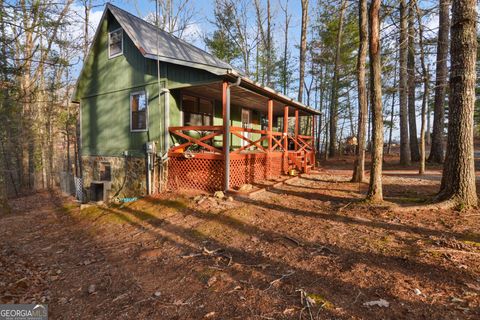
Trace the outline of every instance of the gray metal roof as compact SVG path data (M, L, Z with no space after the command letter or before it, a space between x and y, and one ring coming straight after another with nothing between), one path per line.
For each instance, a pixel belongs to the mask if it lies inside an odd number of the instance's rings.
M219 59L205 51L186 42L127 12L107 2L106 9L110 11L134 43L145 56L152 58L158 58L167 62L180 63L200 64L209 67L234 70L231 65ZM157 33L158 37L158 53L157 50Z

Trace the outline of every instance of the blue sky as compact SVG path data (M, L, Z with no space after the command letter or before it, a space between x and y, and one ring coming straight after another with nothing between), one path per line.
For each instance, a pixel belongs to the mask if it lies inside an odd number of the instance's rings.
M213 15L215 2L212 0L189 0L194 9L195 15L193 22L195 24L194 29L198 34L194 37L188 40L203 49L205 49L204 43L199 36L203 34L207 34L212 32L214 28L208 20L213 20ZM131 13L143 18L150 12L155 12L155 2L151 0L150 1L140 0L128 0L124 1L114 0L111 3ZM292 54L295 55L294 46L299 40L300 36L301 12L301 4L300 0L289 0L289 10L292 15L289 34L291 41ZM279 5L280 1L284 4L285 0L272 0L271 4L274 16L279 16L283 14ZM98 18L103 10L103 6L94 9L94 14L92 15ZM277 31L278 42L283 39L283 34ZM316 1L311 1L310 5L313 9ZM280 32L281 26L277 23L277 27Z

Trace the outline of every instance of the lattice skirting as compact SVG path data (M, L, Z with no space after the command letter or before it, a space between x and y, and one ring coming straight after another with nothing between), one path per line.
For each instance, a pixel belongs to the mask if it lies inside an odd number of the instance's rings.
M189 159L179 156L172 156L169 161L168 186L171 190L184 189L194 189L212 192L219 190L223 190L224 170L224 162L222 158L216 157L207 157L203 158L200 154L195 157ZM230 162L230 188L239 187L244 184L257 182L278 177L288 170L288 160L283 157L283 153L273 153L269 154L259 153L253 154L232 154Z
M194 189L212 192L219 190L223 190L224 173L223 160L216 159L194 158L187 159L182 157L171 157L168 163L168 187L173 190L184 189Z

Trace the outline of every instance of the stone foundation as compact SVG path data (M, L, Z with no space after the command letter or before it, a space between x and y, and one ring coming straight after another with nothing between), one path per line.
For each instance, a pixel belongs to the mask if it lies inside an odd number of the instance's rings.
M87 191L88 200L92 200L90 194L92 182L108 181L108 177L111 182L105 184L107 194L107 198L110 199L118 192L117 198L134 197L142 196L146 194L146 162L145 158L131 157L115 157L93 156L82 156L84 187ZM108 166L110 166L110 177L105 173Z

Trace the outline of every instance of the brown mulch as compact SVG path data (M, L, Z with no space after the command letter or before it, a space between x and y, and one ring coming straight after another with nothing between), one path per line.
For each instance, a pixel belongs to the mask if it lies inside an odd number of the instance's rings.
M122 206L89 206L81 210L71 199L48 193L40 193L11 201L12 213L0 214L0 303L46 302L52 319L476 319L480 318L480 212L417 210L397 212L395 206L417 206L429 201L438 189L439 180L418 177L412 172L400 175L385 175L384 180L385 206L372 206L362 202L367 185L348 182L350 171L340 167L307 175L249 199L238 198L233 201L206 198L199 205L191 194L168 193L155 198L147 198ZM368 302L385 300L379 304L363 305Z

